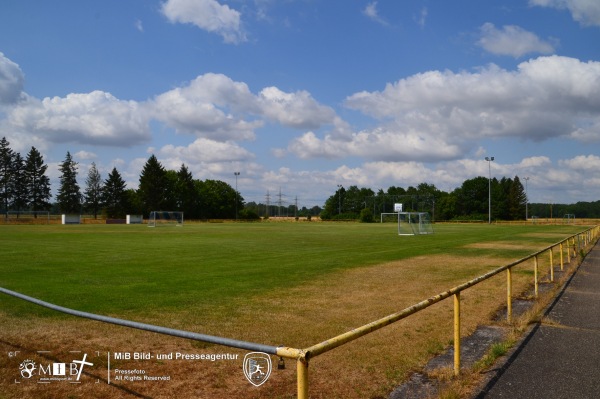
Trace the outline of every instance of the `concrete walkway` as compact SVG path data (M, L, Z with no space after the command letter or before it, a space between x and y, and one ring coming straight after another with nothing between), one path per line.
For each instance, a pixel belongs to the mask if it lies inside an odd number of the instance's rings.
M600 398L600 244L597 243L589 253L564 290L550 308L541 325L536 326L499 372L475 399L495 399L499 398L524 399L585 399Z

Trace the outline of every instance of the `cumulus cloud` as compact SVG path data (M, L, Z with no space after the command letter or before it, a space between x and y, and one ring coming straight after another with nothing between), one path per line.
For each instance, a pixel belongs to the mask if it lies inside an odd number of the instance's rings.
M235 10L226 5L221 4L215 0L168 0L162 4L161 11L171 23L187 23L192 24L205 31L218 34L222 36L224 42L236 44L247 40L241 24L241 13Z
M44 98L42 101L31 97L11 109L8 114L8 122L15 129L39 136L53 143L75 142L86 144L98 144L112 146L129 146L145 142L150 139L147 114L137 102L120 100L108 93L100 91L94 91L90 93L80 93L70 94L65 97Z
M8 58L0 51L0 105L5 104L12 104L17 102L21 98L24 82L24 76L18 64L15 63Z
M335 116L335 112L329 107L319 104L307 91L301 91L294 93L286 93L275 87L267 87L260 92L258 96L258 101L262 114L268 118L278 122L285 126L296 128L305 128L307 129L316 128L323 124L333 123Z
M415 75L387 85L384 90L376 92L360 92L346 98L346 107L360 111L381 121L381 126L353 134L350 143L345 143L330 135L320 138L314 134L306 134L291 144L290 150L302 157L351 155L368 156L378 160L401 159L416 159L416 154L424 160L455 159L463 155L482 138L516 137L525 140L542 141L557 137L579 137L598 136L600 113L600 62L582 62L572 58L553 56L534 59L520 64L516 71L508 71L493 65L475 72L431 71Z
M550 7L560 9L568 9L574 20L585 26L600 26L600 3L596 0L530 0L530 4L536 6Z
M158 153L161 157L175 158L179 160L183 163L194 165L200 163L231 162L240 161L248 161L254 158L253 154L248 151L237 144L233 142L219 142L203 138L199 138L187 146L179 146L167 145L161 148Z
M580 155L571 159L565 160L560 160L558 164L573 170L588 172L594 172L600 169L600 157L593 155Z
M243 83L235 82L223 75L217 74L206 74L195 79L189 85L171 90L156 97L152 103L155 117L182 132L190 132L198 136L220 141L235 140L251 140L255 138L254 130L262 125L262 121L247 121L240 117L233 114L230 110L242 111L254 108L254 99L247 86Z
M508 55L517 58L521 57L526 54L533 53L549 54L554 52L554 47L551 43L542 40L536 35L518 26L510 25L504 26L501 30L496 28L493 23L486 23L480 27L481 36L477 43L480 46L490 53L501 55Z
M234 81L225 75L209 73L198 77L187 85L171 90L156 97L153 102L154 116L182 132L190 132L199 136L219 141L236 140L251 140L255 138L255 129L262 127L266 119L291 128L316 128L324 124L336 124L336 114L331 108L321 105L306 91L291 93L284 92L275 87L264 88L258 95L254 95L245 83Z

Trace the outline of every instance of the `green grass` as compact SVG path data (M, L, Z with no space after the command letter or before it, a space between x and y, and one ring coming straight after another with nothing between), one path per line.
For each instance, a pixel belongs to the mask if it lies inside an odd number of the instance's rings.
M394 224L314 223L220 223L216 224L189 224L183 227L149 228L145 226L97 225L0 226L0 286L50 302L84 311L116 315L132 312L142 314L192 307L207 309L214 307L234 308L236 304L274 290L282 290L325 277L338 270L365 266L430 254L444 254L476 257L486 255L518 258L533 252L529 250L500 250L463 247L470 244L486 241L524 241L538 245L540 249L584 228L580 226L436 225L436 234L425 236L397 236ZM30 314L59 317L55 313L0 295L1 310L17 314Z

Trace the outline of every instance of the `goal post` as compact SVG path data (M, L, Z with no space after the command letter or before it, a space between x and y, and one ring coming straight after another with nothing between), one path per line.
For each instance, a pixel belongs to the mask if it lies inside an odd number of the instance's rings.
M183 226L184 216L183 212L177 211L151 211L148 220L148 227L173 226Z
M398 212L398 235L414 235L433 234L434 232L428 212Z

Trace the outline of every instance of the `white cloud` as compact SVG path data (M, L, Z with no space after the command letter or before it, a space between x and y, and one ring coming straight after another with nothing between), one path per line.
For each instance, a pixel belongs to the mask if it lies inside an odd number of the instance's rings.
M255 129L262 127L265 119L277 122L284 126L295 128L317 128L324 124L340 124L332 108L319 104L306 90L293 93L284 92L276 87L265 87L258 95L254 95L245 83L234 81L225 75L209 73L198 77L187 85L171 90L156 97L153 102L155 117L182 132L188 132L217 141L238 140L251 140L255 138Z
M214 0L167 0L162 6L161 12L173 23L190 23L206 31L221 35L225 43L238 43L246 41L246 37L243 31L241 21L241 13L235 10Z
M600 26L600 3L596 0L530 0L530 4L536 6L550 7L560 9L568 9L574 20L585 26Z
M0 51L0 105L5 104L12 104L17 102L21 98L24 82L24 76L18 64L15 63L8 58Z
M480 27L481 36L477 44L489 52L500 55L509 55L518 58L526 54L533 53L550 54L555 51L554 47L551 43L542 40L536 35L518 26L510 25L504 26L502 30L497 29L493 24L488 22Z
M76 159L83 160L90 160L95 159L97 158L97 154L95 153L82 150L77 152L72 156Z
M373 2L368 3L362 13L372 20L376 22L385 26L389 25L388 24L379 14L378 10L377 9L377 1L373 1Z
M421 28L424 28L426 23L426 21L428 14L428 9L425 7L423 7L420 12L418 16L414 17L414 19Z
M143 24L141 20L137 19L134 24L135 28L140 32L144 32L144 29Z
M564 160L560 160L558 165L564 166L572 170L584 172L595 172L600 170L600 157L593 155L580 155L570 159Z
M321 105L306 91L301 91L294 93L287 93L282 91L275 87L268 87L259 92L258 101L263 115L270 119L278 122L285 126L296 128L305 128L307 129L316 128L324 124L332 123L335 117L335 112L329 107Z
M31 97L11 109L8 113L8 122L12 128L31 135L36 135L54 143L74 142L88 144L96 144L112 146L128 146L142 143L150 140L150 135L146 113L139 104L133 101L120 101L109 93L98 91L94 91L90 93L70 94L63 98L59 97L45 98L41 101Z
M557 137L588 137L600 127L600 62L591 61L586 63L568 57L542 57L521 63L516 71L507 71L492 65L475 72L431 71L414 75L387 85L381 92L358 92L346 99L346 106L373 117L381 122L380 126L347 136L343 140L330 134L320 138L314 133L307 133L292 142L288 149L301 158L321 157L362 156L374 160L419 160L428 161L456 159L466 155L481 138L517 137L525 140L542 141Z
M262 125L262 121L247 121L229 112L230 109L239 111L256 109L254 97L244 83L235 82L223 75L217 74L207 74L198 77L187 86L171 90L156 97L152 103L155 117L180 131L193 133L198 136L220 141L235 140L251 140L255 138L254 130Z
M201 163L229 162L242 161L248 161L253 159L254 155L234 142L219 142L203 138L199 138L187 146L179 146L167 145L162 147L158 152L161 157L174 158L180 160L179 164L184 163L193 165Z

